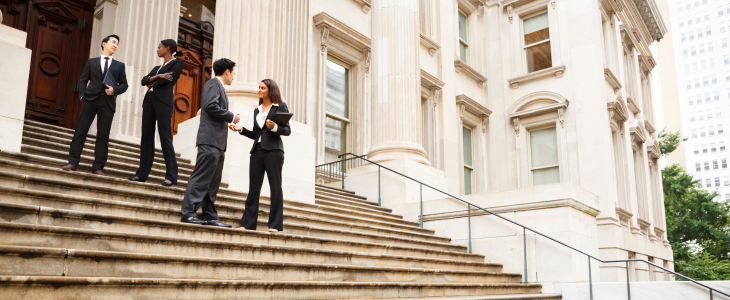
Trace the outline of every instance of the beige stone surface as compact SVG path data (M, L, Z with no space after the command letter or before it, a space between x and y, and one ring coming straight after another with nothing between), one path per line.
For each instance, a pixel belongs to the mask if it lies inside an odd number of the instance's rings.
M26 33L5 25L0 25L0 53L3 53L0 59L0 65L5 71L0 73L0 127L4 129L0 133L0 151L8 151L19 152L21 144L23 122L25 114L25 100L27 95L28 77L22 74L29 74L31 57L31 50L25 48L26 38Z

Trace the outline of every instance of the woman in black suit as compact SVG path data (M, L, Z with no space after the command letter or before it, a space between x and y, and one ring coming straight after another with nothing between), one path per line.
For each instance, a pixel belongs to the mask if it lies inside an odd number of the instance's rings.
M181 56L182 51L178 51L176 41L171 39L165 39L158 46L157 53L158 57L164 58L164 63L152 69L150 73L142 79L141 84L149 88L145 96L143 103L140 165L134 177L128 179L132 181L145 182L151 170L153 164L155 151L155 123L157 125L166 167L165 179L161 184L168 187L177 183L178 173L178 167L172 142L171 128L172 124L173 108L174 86L180 75L184 66L184 61L175 59L174 56Z
M271 119L278 113L288 113L288 106L282 101L278 85L272 79L265 79L260 82L258 93L259 99L259 107L254 110L254 119L253 130L249 130L238 125L230 124L229 128L255 141L250 152L249 191L245 206L245 210L240 223L242 229L256 230L257 224L260 192L265 172L270 185L271 195L271 201L268 225L270 232L283 231L283 206L282 171L284 160L284 149L281 136L289 136L291 132L290 124L276 124Z

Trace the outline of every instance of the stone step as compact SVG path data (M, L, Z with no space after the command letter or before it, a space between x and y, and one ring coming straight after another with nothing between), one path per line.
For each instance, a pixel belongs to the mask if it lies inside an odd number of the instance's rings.
M517 294L515 295L492 295L470 296L442 297L428 297L408 298L408 300L562 300L562 294ZM388 299L379 299L382 300L398 300L403 298L390 298ZM371 299L373 298L361 298L360 300ZM359 299L349 299L352 300L357 300Z
M50 207L59 209L111 215L121 217L132 217L145 219L178 222L180 217L181 198L131 198L127 201L120 201L64 194L57 192L39 191L26 188L17 188L0 186L0 207L5 204L19 204ZM373 239L372 235L440 243L449 243L451 239L430 234L417 233L407 228L395 228L383 222L379 224L371 220L340 216L338 221L335 214L329 218L322 214L306 213L306 210L284 208L284 226L286 231L292 231L292 234L314 234L318 236L329 236L333 234L344 239L348 238L345 233L355 234L357 238L363 238L363 234ZM237 227L240 218L243 214L243 207L224 204L216 204L220 219ZM258 230L267 230L268 212L259 213Z
M332 203L336 203L339 205L344 205L353 207L357 207L360 209L379 211L392 212L392 209L377 206L377 202L369 203L362 203L365 201L358 200L354 201L341 196L338 196L321 192L322 191L315 191L315 202L319 200L323 200Z
M17 162L0 159L0 178L18 182L18 184L9 184L8 187L20 187L21 181L30 188L42 191L48 191L123 201L129 201L129 197L139 197L152 199L158 196L165 197L177 197L179 202L184 197L186 182L179 182L178 186L164 187L150 182L146 183L131 182L127 180L109 177L104 177L78 172L69 172L54 168L45 167L33 164L22 164L22 168ZM307 209L306 213L315 209L322 215L339 219L345 216L355 217L359 220L366 219L371 219L384 226L426 234L433 234L433 230L417 228L418 223L402 220L402 216L386 213L375 213L355 208L338 207L284 200L285 207ZM246 194L222 188L219 192L217 203L244 206ZM268 207L269 202L267 197L261 197L262 208ZM24 175L26 173L37 174L42 177ZM372 225L369 220L365 223ZM176 204L178 208L180 204Z
M38 137L38 134L25 132L22 141L22 145L27 146L32 146L45 149L55 150L61 152L68 153L70 146L70 140L68 143L60 141L55 141L59 138L45 137L45 139ZM109 156L108 160L114 160L134 165L139 163L140 156L139 151L135 154L115 149L109 149ZM161 153L157 153L153 160L154 167L165 169L165 165L164 158ZM194 165L189 163L181 162L179 157L175 157L180 170L187 170L188 175L194 169ZM87 143L82 150L82 155L94 157L95 145Z
M191 237L212 240L229 240L232 235L245 237L247 243L251 236L258 237L257 233L267 233L266 219L259 218L259 231L234 229L228 229L233 231L210 231L208 226L200 225L181 227L188 224L175 220L162 219L164 212L158 209L143 207L147 214L154 214L155 218L146 218L95 213L73 210L69 210L25 204L5 203L0 202L0 208L15 211L24 215L36 215L36 221L27 224L37 224L62 227L94 229L108 231L138 234L146 234L168 236ZM466 253L467 247L459 245L377 234L334 229L330 228L288 223L284 222L284 231L275 234L293 239L314 238L329 241L386 245L392 247L414 248ZM241 216L219 215L220 221L237 226ZM144 216L145 211L138 214ZM250 243L259 243L254 240Z
M43 276L0 276L0 297L7 300L48 298L67 299L95 299L102 295L122 299L210 299L212 294L217 299L240 299L246 295L254 295L258 299L314 299L399 298L467 296L520 294L538 294L543 286L539 284L502 283L413 283L391 282L386 283L368 282L279 281L227 280L133 278L95 277Z
M73 247L95 250L167 254L179 253L184 255L229 258L243 257L250 258L262 257L297 258L298 256L320 258L325 252L332 255L330 262L340 262L348 260L358 262L395 259L395 257L410 257L404 264L409 266L428 259L432 263L440 265L442 260L475 263L484 263L484 256L459 252L340 240L284 234L271 234L267 232L249 231L177 223L160 226L160 222L144 222L140 224L122 224L118 226L94 224L97 228L78 228L42 225L36 225L39 220L45 223L51 213L64 213L58 210L36 208L17 205L13 208L1 212L0 232L3 237L2 243L10 245L46 247ZM147 233L134 233L109 231L107 227L139 229L144 224L155 225L147 228ZM405 266L393 261L396 266ZM84 214L75 214L80 218Z
M54 126L34 121L26 120L24 124L23 132L33 132L61 138L68 140L69 145L74 135L74 130L63 127ZM125 141L114 139L109 139L109 148L113 148L139 154L140 145L137 143L132 143ZM86 142L95 143L96 135L90 134L87 137ZM161 149L156 149L156 155L162 155ZM181 153L176 153L176 156L180 157Z
M22 276L116 277L137 278L192 279L215 279L254 278L258 280L277 281L375 282L442 283L520 283L522 274L495 272L442 270L434 269L347 265L316 263L263 261L257 260L171 255L73 249L0 245L0 274Z
M325 189L343 193L357 196L355 191L348 190L330 186L319 184L315 184L315 188L321 189Z
M26 154L40 156L65 161L66 163L59 166L59 168L68 164L68 152L43 148L27 145L21 145L21 153ZM106 173L107 168L121 171L131 175L126 178L133 177L139 167L139 162L137 161L125 159L117 159L120 157L116 157L109 156L103 171ZM79 164L77 167L79 172L91 172L91 167L94 161L93 151L88 155L81 155ZM164 178L166 170L165 165L154 163L149 176ZM179 169L178 179L187 181L192 173L192 169Z
M363 196L357 195L352 191L345 190L331 187L318 184L315 184L315 190L318 191L345 196L350 198L363 200L367 200L367 198Z

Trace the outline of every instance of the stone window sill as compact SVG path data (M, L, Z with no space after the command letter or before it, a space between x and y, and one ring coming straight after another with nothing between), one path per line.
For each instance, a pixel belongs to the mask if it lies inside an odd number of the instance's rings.
M487 78L466 63L460 59L456 59L454 63L455 63L455 69L456 73L460 73L461 71L465 71L465 75L466 74L473 78L477 83L479 88L483 88L483 84L487 82Z
M622 85L619 80L613 72L608 68L604 68L604 73L606 81L612 86L614 90L614 94L617 94L618 92L622 87Z
M562 78L566 69L565 65L558 66L549 68L537 71L521 76L509 79L507 80L513 89L518 89L520 84L530 81L535 80L553 75L558 78Z
M440 49L440 45L426 36L422 33L420 35L420 41L421 45L422 45L428 49L429 53L429 55L434 56L436 52Z

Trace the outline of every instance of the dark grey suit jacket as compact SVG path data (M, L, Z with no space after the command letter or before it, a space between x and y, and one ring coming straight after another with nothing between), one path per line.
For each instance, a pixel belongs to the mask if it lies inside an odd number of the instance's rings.
M227 145L228 127L228 123L234 121L235 113L228 111L228 99L222 83L218 78L214 77L205 84L202 98L201 109L200 123L196 142L196 146L203 145L208 145L213 146L223 151L226 151Z

